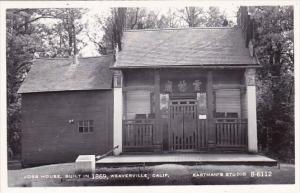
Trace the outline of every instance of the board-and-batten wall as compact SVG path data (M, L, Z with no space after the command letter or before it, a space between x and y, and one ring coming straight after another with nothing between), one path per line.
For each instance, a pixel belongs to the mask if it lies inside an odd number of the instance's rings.
M81 154L93 154L97 155L105 153L112 148L113 140L112 120L113 110L113 99L111 90L79 91L34 93L22 95L22 160L24 165L35 165L56 163L65 162L73 162ZM93 120L94 124L94 131L90 133L80 133L78 130L78 120Z

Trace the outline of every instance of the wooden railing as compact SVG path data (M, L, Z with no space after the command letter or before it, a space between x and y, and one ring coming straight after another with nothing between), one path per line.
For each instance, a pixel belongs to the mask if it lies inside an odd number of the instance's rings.
M132 120L123 120L123 147L125 151L128 150L132 150L145 151L149 150L150 151L154 144L154 139L153 141L155 129L155 119L134 119Z
M216 146L219 147L238 147L236 148L242 147L246 147L247 145L247 120L243 119L217 119L216 122Z
M198 121L196 133L197 133L197 144L196 142L197 149L201 150L207 148L208 142L208 120L204 119L199 119Z
M132 151L136 151L140 152L145 151L154 151L155 148L157 148L154 142L155 140L155 119L134 119L130 120L123 120L123 149L125 152ZM215 119L215 129L216 147L219 148L238 150L244 150L247 146L247 120L243 119ZM208 146L208 136L209 131L208 124L209 120L197 120L197 126L190 136L185 136L185 141L182 141L182 139L176 139L174 135L171 135L169 141L171 146L169 148L172 150L190 149L197 150L206 150Z

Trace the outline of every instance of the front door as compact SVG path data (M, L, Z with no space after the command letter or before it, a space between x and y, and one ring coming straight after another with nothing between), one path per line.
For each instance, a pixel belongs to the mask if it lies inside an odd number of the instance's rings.
M169 139L169 148L172 152L172 150L197 150L197 123L198 119L197 112L197 101L194 99L177 99L170 101L170 116Z

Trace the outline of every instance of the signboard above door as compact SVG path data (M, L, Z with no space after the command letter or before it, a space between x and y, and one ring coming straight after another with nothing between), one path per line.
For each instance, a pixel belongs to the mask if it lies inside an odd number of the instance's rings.
M161 82L160 89L161 93L193 93L206 92L206 79L204 78L191 78L187 76L182 76L180 77L176 77L167 79L161 78Z

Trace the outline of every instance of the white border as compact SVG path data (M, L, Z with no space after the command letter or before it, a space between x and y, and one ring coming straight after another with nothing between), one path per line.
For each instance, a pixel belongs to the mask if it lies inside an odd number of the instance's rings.
M296 98L295 103L295 117L299 117L299 100L298 100L300 88L299 87L299 52L300 54L299 45L299 9L300 11L299 1L295 0L268 1L264 0L254 1L217 1L126 1L43 1L0 1L0 86L0 143L0 163L1 171L0 175L1 179L0 184L1 192L51 192L55 191L62 192L70 192L74 193L79 192L90 192L99 191L128 192L167 192L198 191L214 193L217 192L234 192L238 193L242 192L247 193L271 192L286 193L300 193L299 182L300 182L299 175L299 119L296 119L295 126L295 139L296 165L295 163L296 176L295 185L216 185L174 186L132 186L126 187L120 186L98 187L63 187L23 188L7 188L7 174L6 133L7 135L6 126L6 56L5 51L6 47L5 10L8 8L43 8L50 7L54 8L73 7L93 7L97 6L108 7L118 7L122 6L131 7L157 7L166 6L173 7L189 5L192 6L202 6L206 4L217 6L221 4L242 5L247 5L251 6L258 5L294 5L294 13L295 21L294 25L295 43L295 86L296 84L295 93Z

